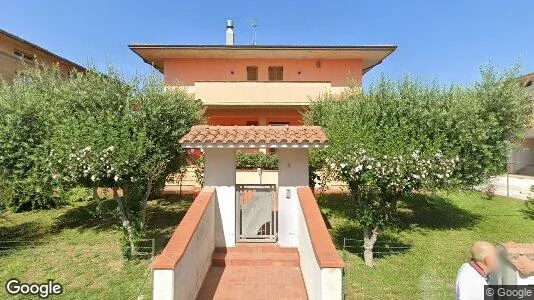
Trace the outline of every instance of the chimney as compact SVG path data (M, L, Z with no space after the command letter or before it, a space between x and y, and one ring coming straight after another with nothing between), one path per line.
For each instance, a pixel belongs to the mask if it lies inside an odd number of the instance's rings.
M234 45L234 36L233 25L233 21L231 20L227 20L226 25L226 45Z

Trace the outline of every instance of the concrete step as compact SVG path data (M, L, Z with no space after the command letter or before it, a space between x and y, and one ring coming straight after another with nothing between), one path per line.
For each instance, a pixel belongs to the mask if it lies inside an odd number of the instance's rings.
M234 247L227 248L225 247L219 248L218 246L215 250L216 252L233 253L248 253L252 252L259 253L298 253L297 248L280 247L277 243L239 243Z
M227 248L216 248L212 258L212 266L277 266L300 267L298 250L295 248L282 248L275 244L248 244L239 244L235 247Z

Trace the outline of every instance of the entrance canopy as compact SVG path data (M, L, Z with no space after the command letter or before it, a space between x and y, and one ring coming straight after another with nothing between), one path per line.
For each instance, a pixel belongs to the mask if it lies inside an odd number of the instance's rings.
M235 149L258 148L317 148L326 147L328 139L322 128L318 126L211 126L203 125L194 127L180 141L183 148L220 148Z

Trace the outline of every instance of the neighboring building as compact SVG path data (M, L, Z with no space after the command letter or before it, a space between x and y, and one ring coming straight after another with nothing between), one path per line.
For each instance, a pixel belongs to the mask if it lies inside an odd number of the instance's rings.
M206 106L206 115L209 125L302 125L301 111L310 104L310 100L325 92L337 94L351 81L361 86L362 76L368 71L380 63L395 50L397 46L293 46L233 45L233 22L227 21L226 45L172 45L150 44L130 44L129 48L164 75L164 82L167 87L182 85Z
M525 139L520 143L518 151L513 151L509 157L508 164L508 172L512 174L525 175L530 176L534 176L534 128L531 124L525 135ZM519 77L518 80L520 83L527 91L532 97L534 103L534 72Z
M522 76L518 78L518 80L523 87L526 88L529 93L534 97L534 72L527 74Z
M73 69L81 70L85 70L85 68L71 61L57 55L47 50L21 38L17 36L0 29L0 75L3 79L11 81L21 71L29 67L34 67L37 63L47 65L58 64L62 73L67 74Z

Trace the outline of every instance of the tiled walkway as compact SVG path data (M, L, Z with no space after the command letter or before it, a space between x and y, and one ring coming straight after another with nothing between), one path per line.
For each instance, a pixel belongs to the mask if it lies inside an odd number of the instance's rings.
M197 299L230 299L234 300L243 299L251 300L256 299L307 299L304 283L298 261L298 255L295 249L291 251L268 244L246 244L230 249L219 249L214 254L213 265L210 269L199 292Z

